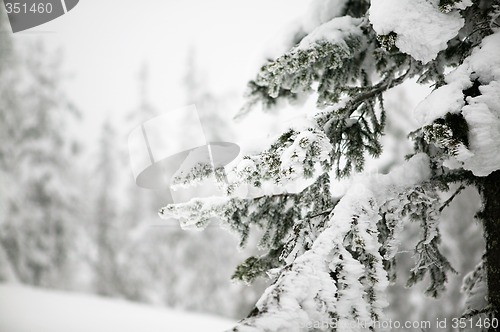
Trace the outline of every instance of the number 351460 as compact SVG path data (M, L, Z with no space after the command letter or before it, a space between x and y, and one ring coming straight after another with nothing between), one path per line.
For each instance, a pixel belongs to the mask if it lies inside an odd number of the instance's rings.
M15 14L24 13L26 14L31 13L35 14L38 13L42 14L43 13L51 13L53 8L51 2L45 3L39 2L41 3L34 3L30 5L25 3L5 3L7 13L9 14L13 13Z

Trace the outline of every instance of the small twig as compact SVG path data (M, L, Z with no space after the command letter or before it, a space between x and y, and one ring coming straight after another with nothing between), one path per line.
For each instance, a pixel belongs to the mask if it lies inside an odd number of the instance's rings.
M450 205L450 204L459 193L466 188L462 183L460 186L452 196L445 201L443 205L439 208L439 212L442 212L446 207Z
M333 210L334 209L331 209L323 211L311 216L309 216L309 218L313 218L323 215L330 214Z

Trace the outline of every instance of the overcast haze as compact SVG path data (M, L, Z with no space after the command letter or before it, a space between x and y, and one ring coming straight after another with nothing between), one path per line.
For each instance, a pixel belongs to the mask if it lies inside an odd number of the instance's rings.
M245 88L245 82L258 60L264 45L274 36L268 31L279 31L306 8L307 1L287 0L267 1L233 1L227 0L205 1L173 1L147 0L143 1L121 0L83 0L72 10L65 15L44 25L14 35L14 40L41 40L52 49L62 49L65 72L72 77L66 82L67 92L82 112L88 129L94 130L105 114L122 115L136 106L138 101L137 77L142 64L148 64L150 75L150 97L153 104L161 111L181 107L185 103L178 87L186 67L186 53L191 48L196 50L199 65L214 83L210 88L219 92L229 88L239 93Z

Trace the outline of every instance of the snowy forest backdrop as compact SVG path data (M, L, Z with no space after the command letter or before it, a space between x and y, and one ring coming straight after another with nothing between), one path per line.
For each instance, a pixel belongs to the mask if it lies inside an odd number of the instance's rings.
M263 286L250 287L230 281L234 266L246 256L236 251L237 238L214 227L203 233L182 231L177 222L161 223L157 213L165 198L135 185L129 163L127 136L134 127L161 113L149 100L149 71L147 63L135 69L136 102L113 118L107 117L89 140L82 139L83 122L88 112L74 104L64 88L66 80L72 79L60 69L65 58L58 53L47 50L43 38L28 42L15 40L9 33L8 21L2 5L1 16L1 128L0 261L0 280L46 288L84 292L188 310L215 314L234 318L246 315ZM198 67L196 51L193 47L186 51L191 55L178 65L185 67L181 82L184 104L196 104L210 112L224 107L233 96L216 96L204 82L204 71Z

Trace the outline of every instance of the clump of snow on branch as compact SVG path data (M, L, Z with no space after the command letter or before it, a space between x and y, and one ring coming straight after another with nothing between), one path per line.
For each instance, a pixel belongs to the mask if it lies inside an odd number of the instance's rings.
M448 74L445 79L446 84L432 92L426 99L419 104L415 111L416 118L423 124L432 125L435 120L443 117L448 113L461 113L468 124L468 135L469 145L467 149L464 147L452 156L450 164L457 161L463 164L463 168L470 170L477 176L485 176L500 168L500 154L498 154L498 143L500 139L500 66L500 31L484 38L480 47L476 48L469 57L465 59L464 63ZM477 96L467 96L464 91L473 88L475 84L479 92Z
M471 75L476 75L480 81L481 85L479 87L480 95L473 98L467 98L469 104L463 107L462 112L469 125L469 132L470 150L474 153L474 157L464 161L464 168L471 170L476 176L486 176L496 170L500 169L500 154L498 154L500 138L500 56L500 31L485 38L480 49L472 54L468 63Z
M467 74L464 78L465 79L455 80L457 74L453 75L448 75L445 79L448 84L445 85L435 90L421 102L418 105L414 112L415 118L419 121L421 125L430 124L436 119L444 116L448 113L458 113L465 104L463 93L462 91L466 89L472 85Z
M432 175L429 166L429 157L423 153L416 154L405 164L395 168L385 175L368 176L363 181L369 182L371 190L375 192L376 196L382 201L384 201L387 189L392 187L395 191L399 187L408 187L419 183L426 180Z
M362 33L359 27L362 21L361 19L356 19L349 16L342 17L334 18L333 19L319 26L304 38L301 41L295 50L305 50L311 48L316 43L320 41L324 42L325 41L337 44L345 44L345 39L352 35L359 35Z
M457 11L446 13L442 12L438 6L439 0L372 0L370 10L370 20L373 25L374 30L380 35L387 35L391 33L397 33L396 45L401 51L410 55L417 60L426 63L436 58L437 54L442 50L446 49L448 41L456 36L464 24L464 20Z
M498 55L500 51L500 34L498 32L483 39L481 47L476 48L469 57L465 59L463 64L456 68L445 77L446 84L435 90L417 106L414 112L416 118L422 125L429 124L436 119L442 117L447 113L459 113L465 104L463 91L473 86L474 79L480 79L481 83L486 84L492 81L498 81L500 78L500 59Z

